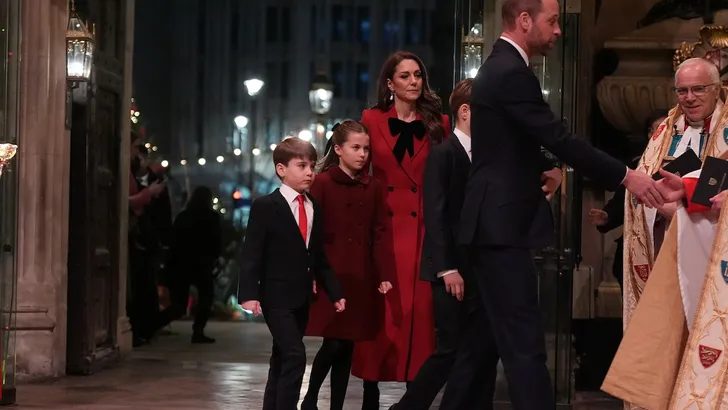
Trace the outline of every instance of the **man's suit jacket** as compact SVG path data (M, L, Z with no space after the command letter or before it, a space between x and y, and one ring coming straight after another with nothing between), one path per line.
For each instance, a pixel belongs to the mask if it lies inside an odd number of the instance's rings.
M240 301L258 300L264 308L299 308L310 302L312 297L314 275L318 284L322 285L332 302L342 299L340 287L325 255L323 244L323 212L319 204L308 195L314 206L313 224L307 248L290 206L277 188L273 193L256 199L251 207L247 231L243 246L240 288Z
M615 190L621 183L627 170L624 164L591 146L588 142L567 131L561 120L553 113L544 99L538 79L514 46L500 38L474 80L471 99L472 169L463 207L459 238L461 243L491 246L507 246L529 248L540 248L554 244L553 219L542 189L541 174L545 167L541 146L608 189Z
M455 269L461 270L461 275L465 274L466 258L462 249L457 240L458 236L458 228L467 180L470 172L471 162L464 148L455 135L452 135L440 144L432 148L425 167L423 189L423 200L425 232L420 273L420 280L433 282L438 280L437 274L444 271Z

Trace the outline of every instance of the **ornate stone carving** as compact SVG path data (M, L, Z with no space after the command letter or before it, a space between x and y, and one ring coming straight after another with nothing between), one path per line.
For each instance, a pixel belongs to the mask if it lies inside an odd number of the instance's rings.
M603 79L597 86L597 96L602 112L614 127L624 132L644 133L643 127L644 121L654 110L670 107L675 104L675 96L671 89L673 85L672 78L658 77L623 77L611 76Z
M613 75L605 78L597 85L597 98L603 114L610 123L621 131L640 135L644 134L643 123L650 113L656 109L670 108L676 104L676 99L672 91L674 71L681 62L693 57L702 57L714 62L719 68L724 84L728 84L728 25L713 25L701 26L700 19L685 21L673 19L649 27L637 30L629 35L608 42L606 46L613 49L619 54L620 60L619 66ZM728 14L723 11L716 14L716 20L724 23L728 22ZM688 30L699 33L697 39L688 35ZM672 55L672 61L668 60L668 49Z
M676 69L678 65L689 58L698 57L704 58L714 63L719 69L723 82L726 83L728 70L728 27L715 25L707 25L700 28L700 39L694 43L683 42L680 47L676 50L673 59L673 68Z

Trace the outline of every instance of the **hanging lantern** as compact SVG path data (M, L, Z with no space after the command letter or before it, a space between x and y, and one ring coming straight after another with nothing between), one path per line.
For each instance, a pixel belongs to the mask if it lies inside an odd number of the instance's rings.
M67 47L67 80L74 83L81 82L86 82L90 80L94 49L94 34L88 30L87 26L81 19L75 9L75 2L72 1L66 35Z
M474 78L476 75L483 61L484 38L483 35L483 24L477 23L472 26L466 36L463 32L462 39L462 46L463 50L462 54L463 58L462 63L462 78Z
M321 71L313 78L310 86L309 95L309 100L312 112L318 115L325 115L330 111L333 94L334 86L325 74Z

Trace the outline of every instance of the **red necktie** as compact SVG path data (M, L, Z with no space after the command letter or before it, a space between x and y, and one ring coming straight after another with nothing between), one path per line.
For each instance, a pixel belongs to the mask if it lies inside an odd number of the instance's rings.
M299 205L298 210L299 216L298 220L299 224L299 228L305 243L307 238L307 227L308 223L304 203L305 199L304 195L299 195L297 198Z

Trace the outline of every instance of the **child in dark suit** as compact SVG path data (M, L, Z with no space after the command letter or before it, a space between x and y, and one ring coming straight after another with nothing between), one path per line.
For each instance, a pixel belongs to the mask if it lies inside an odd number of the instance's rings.
M280 143L272 153L277 174L282 182L281 188L254 201L251 207L247 231L243 247L240 298L244 309L258 315L265 309L265 320L273 338L273 345L268 378L264 397L263 410L296 410L306 364L306 357L303 337L308 321L314 278L324 289L338 312L342 312L346 306L339 285L324 253L323 240L323 214L319 206L306 192L312 184L317 156L315 149L311 144L297 138L289 138Z

